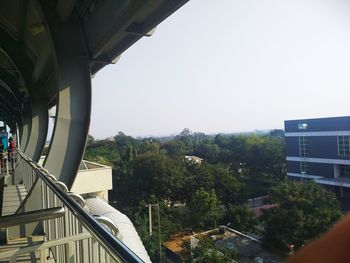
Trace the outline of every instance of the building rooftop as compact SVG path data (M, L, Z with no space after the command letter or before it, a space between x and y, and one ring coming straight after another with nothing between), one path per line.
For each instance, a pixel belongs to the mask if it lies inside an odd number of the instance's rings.
M193 234L186 232L182 232L184 233L179 233L171 236L169 240L167 242L163 243L163 246L173 252L181 256L185 256L188 251L188 247L187 245L189 241L190 243L190 239L192 235Z
M230 228L226 227L223 233L216 229L200 233L193 234L189 233L182 233L172 236L169 241L166 242L162 245L172 252L182 257L189 253L188 247L195 248L197 245L199 240L209 238L214 241L215 245L218 249L226 249L231 250L236 249L240 256L240 262L244 263L257 262L258 259L262 259L264 263L269 262L273 263L278 262L282 262L282 257L277 253L263 248L260 241L250 236ZM189 241L191 244L189 247Z
M288 135L289 132L304 132L327 131L348 131L350 128L350 116L343 116L339 117L335 117L319 118L309 119L287 120L285 122L285 131Z

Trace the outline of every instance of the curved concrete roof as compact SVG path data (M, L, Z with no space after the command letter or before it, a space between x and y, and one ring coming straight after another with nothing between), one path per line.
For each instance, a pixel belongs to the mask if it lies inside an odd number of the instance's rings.
M95 73L105 66L115 61L118 56L140 38L146 35L163 20L186 2L188 0L143 0L66 0L50 1L6 0L1 2L0 15L0 79L12 88L18 89L14 97L2 91L9 100L27 102L24 98L29 96L31 92L41 91L41 96L45 97L48 103L54 104L56 93L53 85L45 85L55 80L55 51L53 46L57 40L52 35L53 22L62 27L70 27L79 26L84 36L90 59L91 75ZM6 109L0 106L0 116L5 117ZM16 105L16 110L23 110L20 106ZM3 90L6 85L0 84ZM72 39L66 39L69 43Z
M83 153L89 128L91 107L91 76L110 63L115 63L120 55L135 42L142 37L148 35L158 24L184 4L188 0L31 0L6 0L0 2L0 121L4 121L14 131L18 131L18 145L27 156L35 161L39 160L46 140L48 129L48 109L56 105L55 125L47 157L44 163L45 168L70 187L78 170Z
M89 198L85 199L86 205L89 209L89 213L92 215L97 215L104 216L112 220L118 228L120 236L119 239L127 246L137 255L145 262L151 262L151 261L145 248L136 230L131 221L128 217L111 206L104 200L98 197L96 198Z

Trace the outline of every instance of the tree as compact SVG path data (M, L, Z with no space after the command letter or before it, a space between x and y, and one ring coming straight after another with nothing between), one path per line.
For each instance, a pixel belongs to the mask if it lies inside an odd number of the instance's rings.
M223 217L222 222L225 226L228 223L230 223L232 228L239 231L246 232L251 232L249 233L255 232L254 230L258 223L258 221L255 216L253 212L245 205L229 205L226 210Z
M131 144L132 145L138 144L140 142L134 138L130 136L125 135L123 132L117 132L119 133L115 136L114 137L115 144L118 149L121 149L126 147Z
M215 184L214 188L220 201L225 205L231 203L237 203L241 202L241 190L242 186L235 176L235 174L226 166L222 164L212 165L211 164L210 171L214 175L215 179Z
M139 147L139 151L137 151L141 154L150 153L159 153L160 146L158 141L154 139L150 138L143 140Z
M187 262L191 262L212 263L220 263L235 262L232 260L239 260L239 255L237 251L237 250L218 249L212 240L208 238L203 238L205 239L200 240L197 246L191 251L192 255L191 260L187 260Z
M116 148L114 143L110 141L106 140L97 140L99 141L95 141L92 143L87 145L84 157L84 159L90 161L95 162L106 165L113 165L116 161L120 159L120 155Z
M246 187L245 192L251 197L266 195L271 187L278 184L286 178L285 167L284 139L280 137L262 136L251 135L244 138L244 159L240 162L244 163L243 174L244 174L243 181Z
M179 140L171 140L173 141L169 141L162 143L161 148L161 149L165 150L166 154L172 157L175 156L184 155L185 152L184 151L185 146L183 142Z
M220 219L222 214L221 208L219 206L219 202L216 195L215 190L212 190L208 192L201 188L194 193L189 204L188 203L189 213L190 219L193 226L201 229L205 229L215 227L216 221Z
M148 202L152 195L159 200L174 201L181 201L185 180L185 166L177 159L173 158L169 158L165 155L161 153L148 152L142 155L138 155L123 166L123 169L119 169L120 174L118 183L116 183L117 189L118 202L122 202L125 206L136 205L142 200Z
M88 134L87 139L87 146L93 144L94 142L94 137L92 135Z
M220 150L219 146L209 141L204 141L197 145L193 154L204 159L210 163L217 163L218 158Z
M128 162L132 160L136 157L137 153L137 152L133 146L132 144L129 144L120 149L120 157L123 162Z
M179 136L183 137L190 136L191 134L191 133L190 129L186 128L185 127L179 135Z
M273 137L284 137L284 130L282 129L274 129L272 130L271 130L269 135Z
M186 196L185 200L190 200L192 195L194 194L195 189L203 188L206 191L215 190L217 197L221 202L222 204L235 203L241 201L241 190L242 186L236 177L237 176L227 165L221 164L214 164L204 163L200 164L192 163L186 163L188 174L186 177L186 185L184 186L186 189L185 196Z
M284 138L279 137L261 136L250 136L247 140L247 159L245 160L252 174L266 173L270 175L279 180L285 179L285 175L283 172L285 161Z
M286 251L288 251L291 244L296 248L300 248L307 241L318 236L330 228L335 221L338 220L341 215L340 207L334 193L328 191L313 182L305 184L286 181L280 185L271 189L270 194L270 202L278 204L280 206L265 211L262 218L265 228L263 232L263 244Z

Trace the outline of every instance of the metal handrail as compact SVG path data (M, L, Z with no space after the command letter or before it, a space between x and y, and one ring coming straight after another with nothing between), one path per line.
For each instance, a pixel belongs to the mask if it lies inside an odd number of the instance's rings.
M110 219L107 217L99 215L94 215L94 218L99 222L103 224L109 228L113 235L118 236L119 234L119 230L115 223Z
M108 231L95 219L91 216L76 202L65 192L57 184L57 182L54 182L48 177L46 172L41 170L39 165L31 160L26 156L18 149L17 152L33 169L36 173L41 179L53 192L62 202L76 217L83 226L89 231L93 238L97 240L110 255L117 260L121 260L123 262L136 262L140 263L144 261L140 259L140 258L123 243L114 236Z
M67 193L68 192L68 188L64 183L59 181L55 181L55 183L63 192Z
M67 194L77 202L80 206L84 208L85 206L85 201L82 197L82 196L76 193L72 192L67 192Z
M0 219L0 226L1 228L5 228L18 225L31 223L34 222L52 219L61 217L65 214L65 209L62 207L54 207L52 208L44 209L25 212L14 214L3 216Z
M57 180L52 174L49 173L45 175L48 176L51 180L56 181Z

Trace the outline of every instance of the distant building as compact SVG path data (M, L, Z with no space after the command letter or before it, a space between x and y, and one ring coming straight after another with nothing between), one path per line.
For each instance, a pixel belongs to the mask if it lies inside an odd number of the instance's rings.
M293 180L304 181L314 180L317 183L332 189L342 197L345 193L350 193L350 117L336 117L332 118L307 119L297 120L293 120L285 121L285 134L286 150L287 172L288 177Z
M203 159L196 156L185 156L185 158L187 161L195 163L200 164L202 163Z

